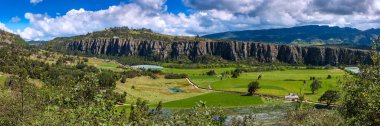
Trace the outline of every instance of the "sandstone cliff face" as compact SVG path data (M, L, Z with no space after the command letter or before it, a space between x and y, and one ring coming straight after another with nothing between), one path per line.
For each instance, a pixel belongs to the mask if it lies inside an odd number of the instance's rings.
M144 41L120 39L98 39L96 40L85 40L68 42L63 45L69 50L74 51L79 51L84 53L112 55L117 56L138 56L162 59L175 58L182 55L186 56L190 59L193 59L198 56L215 56L222 57L223 59L235 61L248 59L248 58L267 63L276 62L283 62L293 64L329 65L348 65L360 63L366 63L370 62L369 53L368 51L344 48L328 47L302 47L290 45L281 45L250 42L170 42L148 41Z

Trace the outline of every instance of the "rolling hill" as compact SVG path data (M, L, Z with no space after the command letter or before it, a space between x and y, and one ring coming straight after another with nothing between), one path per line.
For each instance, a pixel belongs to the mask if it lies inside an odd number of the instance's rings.
M0 31L0 43L7 43L9 44L13 43L24 44L29 44L26 42L18 35L11 33L1 30Z

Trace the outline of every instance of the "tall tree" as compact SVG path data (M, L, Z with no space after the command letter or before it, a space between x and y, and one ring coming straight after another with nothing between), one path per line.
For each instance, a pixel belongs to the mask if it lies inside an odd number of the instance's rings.
M322 87L321 84L322 83L318 80L314 80L310 86L311 86L311 90L314 95L317 90L318 92L318 89Z
M345 117L350 125L380 125L380 64L380 55L377 50L380 40L380 35L377 40L378 41L372 40L373 45L371 53L371 57L372 63L368 65L364 65L360 66L360 73L354 76L350 75L346 75L340 84L342 92L341 102L341 106L338 111Z
M338 92L333 90L329 90L325 92L319 99L320 102L325 101L326 101L327 106L330 106L332 102L333 103L336 102L339 98L340 97Z

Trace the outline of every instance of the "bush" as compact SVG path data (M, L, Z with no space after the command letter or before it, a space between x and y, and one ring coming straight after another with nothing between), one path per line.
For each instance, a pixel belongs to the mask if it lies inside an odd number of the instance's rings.
M329 64L325 66L324 69L333 69L335 67L333 67Z
M84 62L88 62L90 60L87 58L83 58L83 60Z
M186 78L189 76L186 74L166 74L165 77L165 79L181 79Z
M232 76L230 77L234 78L238 78L240 75L240 73L238 72L232 72Z
M301 126L301 125L308 126L340 126L347 125L346 123L345 125L345 120L337 113L333 111L326 110L322 110L308 109L309 110L294 111L288 112L285 119L284 123L278 125L289 126L296 126L294 125Z
M209 76L213 76L217 74L216 73L215 70L211 70L205 73Z
M259 83L258 81L254 81L248 84L248 95L252 95L260 88Z
M100 86L102 87L109 88L114 88L116 85L116 78L113 72L108 71L104 71L98 75L98 77L99 81L98 81Z
M87 67L87 65L83 63L78 63L76 66L77 69L85 69L83 68Z
M316 90L317 92L320 87L321 89L321 82L317 80L314 80L310 86L311 86L311 90L314 95Z
M127 77L123 76L120 81L122 83L126 83L126 78Z
M327 79L331 79L332 77L333 76L329 75L328 74Z

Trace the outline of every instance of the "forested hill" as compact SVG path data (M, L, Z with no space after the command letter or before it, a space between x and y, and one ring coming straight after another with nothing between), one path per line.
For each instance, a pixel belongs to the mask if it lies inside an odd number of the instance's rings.
M4 31L5 30L0 30L0 43L7 43L9 44L14 43L23 44L27 44L27 42L26 42L18 35Z
M71 41L86 40L93 40L98 39L96 40L105 39L126 39L131 40L150 41L163 41L167 42L180 41L205 41L209 40L209 39L197 37L181 36L173 36L162 34L156 33L152 31L149 29L144 28L140 29L133 29L126 27L113 27L115 28L111 28L86 34L87 35L82 35L71 37L63 37L57 38L51 41L51 42L55 43Z
M380 29L371 29L363 31L353 28L346 27L342 28L338 27L320 26L316 25L310 25L308 26L303 26L288 28L271 29L257 30L233 31L220 33L210 34L202 37L217 39L226 39L242 41L256 41L274 43L290 44L294 44L317 43L321 45L341 44L360 45L371 45L371 37L375 37L380 34Z

